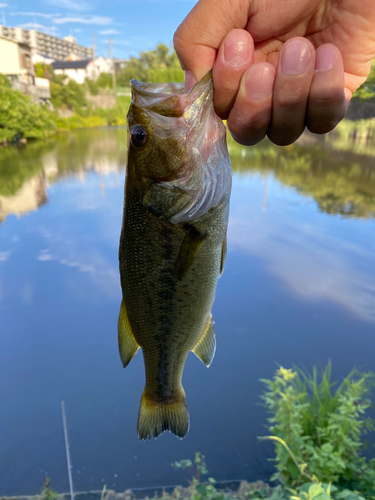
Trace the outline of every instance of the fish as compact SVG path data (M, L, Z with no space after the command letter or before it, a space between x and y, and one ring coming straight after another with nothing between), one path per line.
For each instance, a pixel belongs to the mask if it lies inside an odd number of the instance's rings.
M146 381L140 404L137 431L140 440L155 438L167 430L182 439L189 431L189 415L182 378L187 355L191 351L209 368L216 350L214 323L211 312L215 297L217 282L223 271L226 254L226 242L232 174L226 142L226 129L221 119L214 113L212 74L208 74L189 91L185 92L184 83L154 84L131 80L132 100L127 116L128 136L128 152L125 181L123 218L120 240L119 257L122 297L118 326L119 351L123 366L127 366L141 347L143 352Z

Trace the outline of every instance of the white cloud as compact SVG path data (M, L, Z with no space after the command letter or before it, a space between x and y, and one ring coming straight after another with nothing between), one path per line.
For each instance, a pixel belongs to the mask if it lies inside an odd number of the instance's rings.
M73 32L78 33L80 33L84 30L80 29L76 28L78 29L73 29Z
M6 3L0 3L0 8L7 8L8 6L8 4Z
M49 19L55 18L61 16L61 14L51 14L36 12L11 12L10 15L14 16L16 15L21 16L40 17L44 18Z
M80 11L78 12L90 10L91 8L89 4L83 0L82 0L78 2L74 0L43 0L48 4L57 7L66 9L72 11Z
M111 18L103 16L92 16L90 17L69 17L57 18L53 19L53 22L57 24L76 23L84 24L103 25L109 25L113 22Z
M4 262L8 260L11 254L11 252L10 251L6 251L4 252L0 252L0 262Z
M269 272L277 277L296 295L308 301L332 301L364 320L375 323L375 294L374 275L364 273L353 265L355 255L360 256L364 261L371 262L371 252L355 244L349 244L337 237L332 236L322 229L304 224L290 226L282 217L275 222L263 214L258 213L249 218L246 206L231 207L232 212L229 225L229 240L232 252L238 250L261 259Z
M100 34L103 35L113 35L120 34L120 32L118 30L114 29L108 29L106 30L100 31Z
M29 22L31 23L20 24L19 27L29 30L31 29L40 30L48 34L55 36L57 35L56 29L52 27L48 27L38 23Z

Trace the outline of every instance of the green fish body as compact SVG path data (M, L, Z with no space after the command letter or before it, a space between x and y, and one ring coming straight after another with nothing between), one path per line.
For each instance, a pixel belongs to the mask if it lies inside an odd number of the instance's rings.
M212 103L213 91L210 76L208 75L188 93L184 93L183 84L146 84L132 80L132 102L128 115L128 157L125 186L124 210L119 252L121 283L123 295L118 326L120 355L125 368L141 346L143 351L146 377L146 385L142 396L138 420L138 435L141 440L157 436L167 429L182 439L189 429L189 416L182 381L183 370L188 353L192 350L208 367L213 359L216 345L211 309L214 301L217 282L224 267L231 180L231 168L225 140L225 127L214 112Z

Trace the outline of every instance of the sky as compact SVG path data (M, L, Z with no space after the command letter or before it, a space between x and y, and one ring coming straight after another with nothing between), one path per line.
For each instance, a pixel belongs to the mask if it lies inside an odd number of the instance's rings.
M108 57L109 53L109 38L113 38L114 56L121 59L136 56L141 51L154 49L161 41L171 46L174 32L178 26L194 5L197 0L112 0L108 2L101 0L32 0L11 0L7 2L0 2L0 24L15 27L19 26L28 29L34 29L61 37L69 35L75 36L79 45L92 46L92 34L95 33L96 43L96 55Z

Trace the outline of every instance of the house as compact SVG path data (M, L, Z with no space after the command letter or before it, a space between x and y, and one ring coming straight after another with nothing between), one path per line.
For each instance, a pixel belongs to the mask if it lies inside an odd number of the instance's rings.
M66 75L70 79L74 80L80 84L84 83L84 82L87 77L87 66L91 63L92 59L85 59L81 60L72 60L68 61L64 60L58 60L54 61L51 65L56 75Z
M31 47L25 43L6 37L0 36L0 73L6 75L9 79L14 89L20 90L26 94L32 96L34 100L38 102L48 100L50 96L50 92L49 81L45 79L35 77L34 67L32 63L32 58Z
M96 57L98 58L93 59L87 69L88 77L96 81L100 74L105 73L112 73L114 65L112 59L108 58L100 57Z
M51 65L56 75L64 75L80 84L82 84L88 78L95 80L98 78L101 73L112 73L112 66L113 68L112 60L108 58L99 57L94 59L86 59L74 60L74 58L69 58L73 60L60 60L54 61Z

